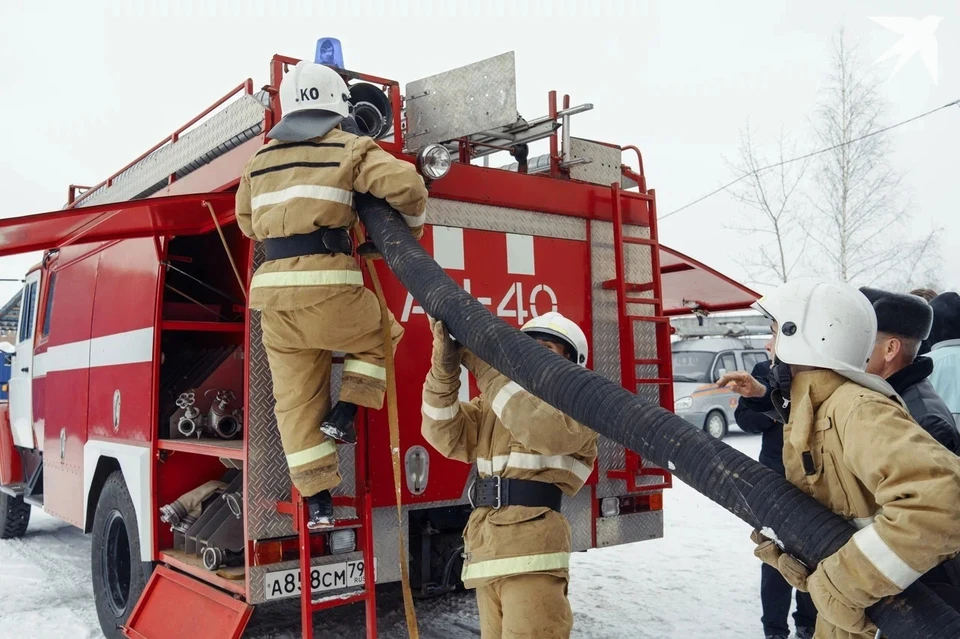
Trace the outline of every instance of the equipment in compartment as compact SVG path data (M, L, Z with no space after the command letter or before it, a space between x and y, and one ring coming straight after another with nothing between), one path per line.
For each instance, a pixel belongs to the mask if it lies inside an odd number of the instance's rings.
M206 427L222 439L232 439L240 434L243 420L241 409L235 393L228 389L210 389L205 393L205 397L209 397L211 393L216 393L207 415Z
M174 534L173 549L200 557L206 570L216 571L224 567L235 567L243 564L244 528L243 520L242 473L230 468L219 481L211 481L183 495L172 503L160 508L161 521L169 523Z
M202 417L200 411L196 406L195 401L195 391L192 389L184 393L177 399L176 404L179 409L172 419L176 419L176 429L183 437L190 437L196 434L199 438L199 433Z
M236 439L242 431L243 415L235 393L231 389L217 388L207 390L203 395L204 401L210 404L205 413L197 406L197 390L190 389L181 394L176 401L177 411L170 417L170 431L172 436L174 432L185 438L207 438Z

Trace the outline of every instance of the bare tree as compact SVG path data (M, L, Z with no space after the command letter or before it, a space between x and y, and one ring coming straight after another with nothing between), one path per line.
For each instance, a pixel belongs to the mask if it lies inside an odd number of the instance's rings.
M749 276L754 282L768 285L786 283L794 273L803 256L807 240L800 211L796 207L799 188L809 165L808 158L794 163L787 161L797 155L797 145L791 142L782 130L776 140L778 157L772 162L755 144L749 124L741 131L737 162L729 164L744 180L731 192L736 199L753 211L740 223L729 226L733 229L752 236L759 236L759 243L748 243L749 248L743 259Z
M818 156L815 192L810 198L815 214L811 224L806 227L807 236L819 249L818 263L829 269L831 275L843 281L867 284L890 279L891 274L906 261L928 253L929 243L904 241L907 236L908 206L903 187L903 173L890 165L891 143L884 134L873 134L881 128L886 106L875 79L861 61L856 47L850 43L842 27L835 37L830 69L822 100L816 112L816 133L822 146L829 150Z
M910 249L905 258L882 283L889 290L905 292L919 288L928 288L936 291L941 290L941 283L942 258L940 237L944 232L943 228L934 228L925 237L909 244Z

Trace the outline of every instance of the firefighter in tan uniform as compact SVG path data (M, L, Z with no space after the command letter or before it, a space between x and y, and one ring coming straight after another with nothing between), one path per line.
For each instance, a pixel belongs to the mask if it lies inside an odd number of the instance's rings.
M813 572L766 538L754 532L758 557L777 568L794 587L809 592L819 612L815 638L873 639L878 629L865 615L865 609L884 597L897 594L918 579L947 594L952 591L945 562L960 554L960 460L915 423L890 386L881 378L863 372L876 340L876 314L865 296L848 284L798 280L784 285L754 305L776 323L775 361L771 375L773 405L781 414L785 425L783 457L788 480L860 529L838 552L822 561Z
M328 67L302 61L285 76L279 90L284 116L268 134L273 139L248 160L236 196L236 219L242 233L265 244L266 260L251 279L250 306L262 312L263 339L273 378L277 420L292 481L308 502L311 528L332 526L333 505L329 490L339 483L335 440L355 442L354 417L358 406L382 408L386 376L379 307L375 295L363 286L362 273L354 257L349 231L358 221L352 205L354 191L382 198L402 213L414 237L421 237L427 193L424 183L411 164L394 159L371 139L343 132L338 126L348 114L348 88L339 75ZM331 358L334 351L346 353L338 403L330 410ZM391 315L393 349L404 332Z
M572 615L567 596L571 542L570 526L561 513L562 494L575 495L590 475L597 455L597 434L527 392L468 351L462 350L447 334L442 322L431 322L434 338L432 367L424 383L422 434L443 456L467 463L476 462L479 479L470 489L473 510L464 533L465 561L462 577L467 588L476 588L483 639L569 638L572 626ZM522 330L552 350L585 367L587 356L586 337L576 324L557 313L549 313L529 321ZM458 402L461 363L476 376L481 395L469 403Z

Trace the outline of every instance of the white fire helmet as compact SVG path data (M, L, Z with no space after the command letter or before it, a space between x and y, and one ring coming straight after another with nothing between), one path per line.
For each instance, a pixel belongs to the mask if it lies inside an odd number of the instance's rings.
M571 349L575 363L586 368L588 353L588 345L586 336L577 324L557 312L548 312L527 322L521 330L532 337L543 336L548 339L558 339Z
M874 346L877 328L875 311L867 298L856 288L848 284L814 279L800 279L784 284L752 306L779 324L775 348L777 357L785 363L833 370L842 373L862 373Z
M349 88L337 72L326 66L305 61L301 61L285 75L281 82L279 92L282 114L282 119L267 133L270 138L283 141L298 142L322 136L334 128L349 115Z

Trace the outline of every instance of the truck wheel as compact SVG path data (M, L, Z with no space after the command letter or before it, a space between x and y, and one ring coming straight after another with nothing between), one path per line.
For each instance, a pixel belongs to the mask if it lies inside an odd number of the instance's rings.
M102 631L107 639L122 639L123 635L120 627L126 623L146 584L145 564L141 562L138 526L134 507L121 472L116 470L107 478L98 501L94 518L92 536L91 570L96 607Z
M728 434L728 427L726 418L721 411L714 410L707 415L704 424L704 430L712 436L718 439L722 439Z
M0 493L0 539L10 539L22 537L27 529L31 513L31 506L23 501L22 497L14 497L5 493Z

